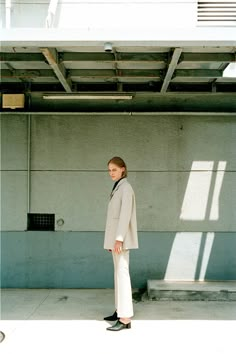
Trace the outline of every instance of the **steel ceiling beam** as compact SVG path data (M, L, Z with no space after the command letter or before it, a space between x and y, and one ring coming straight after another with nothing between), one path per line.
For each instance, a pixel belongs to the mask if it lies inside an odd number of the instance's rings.
M78 62L82 61L91 62L101 62L112 63L117 62L124 63L128 62L141 63L145 62L152 63L160 62L161 63L167 60L167 53L131 53L117 52L118 57L115 58L114 54L109 53L93 52L95 53L87 52L57 52L60 56L61 62ZM17 61L44 61L45 59L42 53L26 53L6 52L2 52L0 55L0 62Z
M93 77L97 78L114 77L118 76L119 77L129 77L134 78L132 77L138 78L136 77L145 78L145 77L152 78L156 78L161 76L162 70L148 70L126 69L118 70L118 72L116 72L115 68L114 70L104 69L70 69L69 72L69 76L72 77L72 76L83 77L91 78Z
M42 53L46 59L53 70L58 79L64 88L66 92L71 93L72 91L71 85L71 81L66 78L66 70L63 64L59 61L58 54L55 48L41 48Z
M17 69L10 70L4 69L2 70L1 71L1 78L10 78L8 79L17 78L29 78L31 79L39 77L44 78L55 78L55 75L53 71L51 70L37 69L23 70L25 69L19 70L15 70Z
M180 77L185 78L183 77L190 78L221 78L222 76L222 70L210 69L177 69L174 74L173 77L178 78L176 77Z
M119 69L118 65L119 53L117 53L116 49L113 49L113 53L115 61L114 65L115 69L115 71L117 79L116 78L117 86L117 91L122 92L123 90L123 83L119 81L118 77L123 75L122 74L122 73Z
M179 61L180 63L185 62L193 63L194 62L199 62L204 63L202 62L209 63L228 63L235 62L235 54L233 53L191 53L186 52L182 53Z
M96 78L100 79L109 78L120 78L118 77L127 78L133 78L137 79L138 78L142 79L144 78L153 79L161 77L161 70L146 70L142 71L136 70L102 70L72 69L68 71L69 75L68 76L69 78L74 77L91 79ZM4 78L21 78L19 77L26 78L35 78L39 77L44 78L52 78L56 76L53 70L43 69L11 69L13 70L7 69L1 69L1 77Z
M28 44L26 49L18 48L1 48L4 52L0 54L3 69L1 73L2 81L1 89L11 91L25 91L26 83L30 83L27 90L32 91L72 92L72 79L73 81L73 91L104 91L119 90L143 92L164 92L171 91L179 94L185 91L208 92L206 91L236 92L236 78L228 79L222 78L223 69L230 63L235 61L235 47L210 47L204 46L195 48L194 46L182 47L182 54L177 59L179 47L174 50L169 65L164 72L165 76L163 81L163 70L167 66L169 54L172 49L165 46L159 47L155 46L151 47L145 46L139 48L131 46L117 47L115 53L103 53L103 45L98 44L93 52L88 52L87 46L76 48L62 48L60 52L55 49L44 48L48 55L39 52L40 48L36 42L32 49Z
M124 63L139 64L148 63L146 64L162 63L167 61L167 53L133 53L117 52L117 58L114 58L114 55L110 53L97 53L63 52L59 52L61 62L66 62L70 63L83 61L86 62L94 62L94 64L99 62L114 63ZM194 63L194 62L217 63L228 63L235 62L235 53L198 53L182 52L179 62ZM24 62L44 62L45 58L42 53L24 53L6 52L2 52L0 55L0 61L3 62Z
M5 63L5 66L9 69L5 70L2 70L0 71L1 75L1 79L10 78L8 77L12 78L14 75L16 70L15 70L11 64L7 63ZM20 78L18 79L22 82L25 82L25 78ZM5 73L5 77L4 75Z
M115 62L144 62L142 61L149 62L162 62L167 60L168 53L136 52L132 53L122 52L116 51L116 57L114 53L88 52L62 52L60 53L62 60L66 62L83 61L91 61L98 62L96 61Z
M172 78L174 72L178 63L180 56L182 52L182 48L175 48L169 65L163 83L161 90L161 93L165 93L167 90L170 82Z
M45 60L45 58L42 53L23 53L7 52L4 52L0 53L0 62L40 62L44 62Z

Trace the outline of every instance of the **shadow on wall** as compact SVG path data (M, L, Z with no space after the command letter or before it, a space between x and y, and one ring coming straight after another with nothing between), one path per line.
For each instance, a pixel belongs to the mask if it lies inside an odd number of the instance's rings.
M145 288L148 279L180 281L219 281L236 280L236 259L235 255L236 243L236 233L212 232L190 232L169 233L162 232L154 233L148 233L140 233L140 249L131 252L131 260L130 265L132 282L133 288Z
M188 179L179 216L181 229L192 230L201 230L204 226L208 229L212 226L212 230L219 229L219 223L223 226L221 231L183 231L175 233L150 233L141 237L140 248L142 250L141 259L134 256L132 261L136 269L139 269L143 276L134 275L134 281L136 284L136 277L140 279L137 283L145 283L145 279L157 279L191 281L196 280L200 281L209 280L236 280L236 259L235 255L236 245L236 232L230 231L233 225L228 225L228 230L226 220L234 220L233 214L235 211L231 206L235 204L233 201L234 196L231 183L231 179L227 180L227 186L225 191L223 191L225 174L227 163L224 161L215 162L211 161L194 161ZM153 256L153 249L155 249L155 259Z
M235 198L235 181L230 170L225 161L194 161L184 184L181 179L182 192L179 197L178 204L179 214L174 207L175 215L170 216L167 208L167 219L176 216L179 222L175 231L143 231L139 231L140 249L131 252L131 270L132 284L135 289L145 287L148 279L185 280L236 280L236 259L235 255L236 243L236 233L233 228L236 217ZM85 231L61 232L9 232L2 232L1 239L2 255L1 259L2 287L48 288L108 288L113 286L112 257L103 250L103 241L104 233L100 231L92 232ZM168 181L164 181L165 193L168 187ZM156 208L153 213L154 218L158 218Z
M192 243L189 254L192 258L192 267L188 268L186 279L199 280L220 280L229 280L236 279L236 261L233 250L235 250L236 242L235 232L227 233L231 225L228 224L228 230L225 220L233 220L231 207L235 203L229 202L233 195L233 191L230 187L230 183L227 182L227 187L223 193L223 188L226 184L224 181L227 165L227 161L193 161L182 205L180 218L182 221L189 220L196 222L207 221L207 224L214 230L214 223L220 221L226 233L206 232L198 232L191 237L189 241ZM178 242L178 233L175 239L175 243ZM168 270L165 278L172 277L168 274ZM199 179L199 170L201 177ZM187 233L184 237L188 237ZM174 254L172 247L172 255Z

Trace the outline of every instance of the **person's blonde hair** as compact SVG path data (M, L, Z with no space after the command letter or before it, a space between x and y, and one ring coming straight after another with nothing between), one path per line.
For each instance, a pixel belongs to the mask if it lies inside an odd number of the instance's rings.
M127 177L128 173L127 172L127 168L126 164L122 158L117 156L114 157L108 161L107 165L111 164L110 163L114 164L119 167L121 168L125 168L125 169L122 173L122 177Z

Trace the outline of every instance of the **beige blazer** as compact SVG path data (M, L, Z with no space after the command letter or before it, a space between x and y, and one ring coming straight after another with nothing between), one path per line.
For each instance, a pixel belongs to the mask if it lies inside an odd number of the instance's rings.
M107 249L114 249L115 241L118 240L123 242L123 249L131 249L138 248L137 222L136 221L136 208L135 197L134 192L131 186L127 180L127 178L123 178L112 192L110 201L108 205L106 225L105 231L104 248Z

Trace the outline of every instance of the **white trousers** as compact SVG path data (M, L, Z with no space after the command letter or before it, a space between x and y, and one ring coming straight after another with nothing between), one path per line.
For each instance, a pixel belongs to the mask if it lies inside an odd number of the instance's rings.
M114 253L116 252L112 252L114 265L114 277L115 299L115 304L117 312L118 317L123 318L130 318L133 316L133 312L132 291L129 270L129 250L124 250L119 254Z

